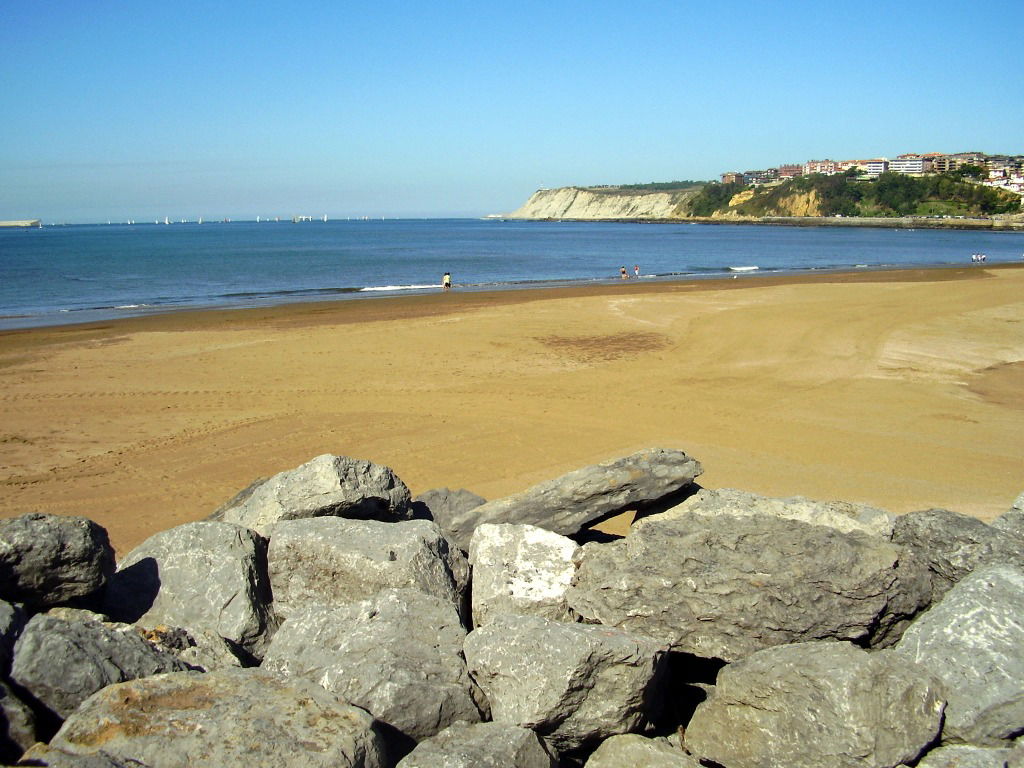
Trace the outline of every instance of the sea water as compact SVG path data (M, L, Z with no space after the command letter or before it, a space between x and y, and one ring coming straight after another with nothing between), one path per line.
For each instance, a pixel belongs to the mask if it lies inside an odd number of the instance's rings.
M621 266L633 277L635 264L646 281L732 274L746 280L770 273L972 264L971 254L985 253L990 264L1022 261L1024 233L822 227L786 227L681 223L540 222L456 219L201 223L49 226L39 229L0 229L0 328L17 328L101 320L149 313L213 307L250 307L308 300L376 297L439 290L442 273L451 272L456 291L618 280Z

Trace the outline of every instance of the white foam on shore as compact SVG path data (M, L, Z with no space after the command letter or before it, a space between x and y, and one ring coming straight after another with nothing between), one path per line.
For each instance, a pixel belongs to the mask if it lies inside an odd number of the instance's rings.
M750 272L759 270L759 267L755 265L749 266L731 266L727 269L732 272Z
M432 284L428 285L394 285L384 286L364 287L359 289L359 292L382 291L420 290L427 289L437 289L443 287L439 284Z

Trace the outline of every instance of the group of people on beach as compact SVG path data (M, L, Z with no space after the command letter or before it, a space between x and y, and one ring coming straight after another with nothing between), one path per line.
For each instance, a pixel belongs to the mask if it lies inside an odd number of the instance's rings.
M986 254L977 253L979 254L972 254L972 262L978 263L981 262L986 262L987 258Z
M625 280L629 277L626 266L624 265L620 267L620 271L621 279ZM639 265L634 265L633 271L636 278L640 278L640 269Z
M443 275L441 286L444 291L450 291L452 284L451 273L446 271ZM621 279L625 280L629 278L626 266L624 265L620 267ZM633 270L635 277L640 279L640 268L638 264L635 264Z

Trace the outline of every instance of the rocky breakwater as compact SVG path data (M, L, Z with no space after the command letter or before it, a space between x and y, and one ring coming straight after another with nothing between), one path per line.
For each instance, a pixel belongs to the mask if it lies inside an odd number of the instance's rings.
M21 765L174 767L199 765L400 767L719 766L726 768L1003 766L1024 764L1024 495L992 526L947 510L928 510L899 517L862 505L699 488L700 463L678 450L649 450L563 476L491 503L467 491L440 489L417 497L385 466L329 455L250 486L209 519L160 532L116 563L103 529L86 519L32 514L0 524L0 760ZM596 533L593 524L628 510L639 518L625 539Z
M628 220L665 219L685 218L689 214L689 203L699 191L699 187L676 190L630 190L613 187L566 187L554 189L543 189L536 191L524 205L506 217L514 219Z

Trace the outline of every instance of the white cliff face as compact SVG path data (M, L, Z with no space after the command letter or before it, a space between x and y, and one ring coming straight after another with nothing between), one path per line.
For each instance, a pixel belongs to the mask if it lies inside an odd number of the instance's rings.
M613 188L590 188L566 187L564 188L539 190L521 207L508 216L515 219L661 219L684 218L689 215L689 200L699 192L699 188L676 191L630 191Z

